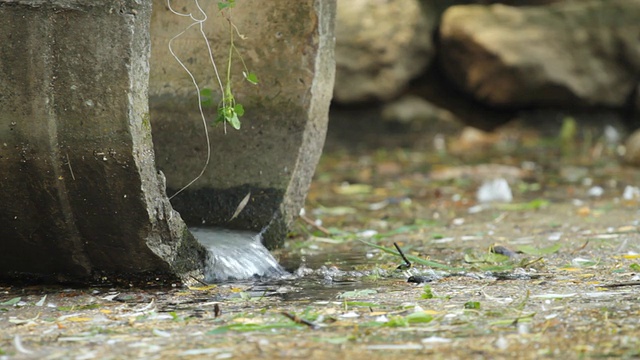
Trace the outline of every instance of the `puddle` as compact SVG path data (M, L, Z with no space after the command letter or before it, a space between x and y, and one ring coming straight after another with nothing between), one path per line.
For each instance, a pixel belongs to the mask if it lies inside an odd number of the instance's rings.
M293 272L297 270L301 265L312 269L318 269L324 266L330 267L334 266L344 270L351 269L365 265L375 264L375 261L368 259L365 253L356 249L348 249L347 251L337 252L329 252L306 254L294 253L282 254L284 255L281 259L281 265L288 271Z

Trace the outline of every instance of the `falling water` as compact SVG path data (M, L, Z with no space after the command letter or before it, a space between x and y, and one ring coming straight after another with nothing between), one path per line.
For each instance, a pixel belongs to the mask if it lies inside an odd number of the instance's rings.
M221 282L231 280L240 280L255 277L279 277L288 274L278 263L268 250L262 244L262 234L246 231L235 231L217 228L189 228L196 238L209 252L205 272L205 282Z

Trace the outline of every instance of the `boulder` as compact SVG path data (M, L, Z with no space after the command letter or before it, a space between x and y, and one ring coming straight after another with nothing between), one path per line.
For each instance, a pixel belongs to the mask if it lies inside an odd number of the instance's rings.
M444 13L440 29L440 63L446 74L458 88L488 105L500 107L509 107L569 105L587 107L599 106L619 108L626 105L636 85L640 71L640 48L637 43L640 36L640 0L586 0L575 2L560 2L548 6L528 7L513 7L497 4L489 6L479 5L453 6Z
M632 165L636 166L640 166L640 130L637 130L631 134L626 140L625 145L625 150L624 159L626 163Z
M415 95L407 94L398 99L385 104L382 109L381 117L383 121L391 122L395 122L407 125L411 128L417 130L423 129L437 132L447 128L450 132L454 129L461 129L462 123L454 114L447 110L439 107L420 97Z
M432 31L435 27L436 13L423 8L418 0L348 0L338 2L336 25L336 81L334 91L334 100L343 103L358 102L377 99L388 100L397 96L405 87L409 81L424 70L433 57Z

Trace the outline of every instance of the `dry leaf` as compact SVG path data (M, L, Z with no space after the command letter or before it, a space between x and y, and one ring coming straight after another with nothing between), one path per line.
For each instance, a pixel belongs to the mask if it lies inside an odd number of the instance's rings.
M249 201L251 196L251 192L249 192L241 201L237 207L233 215L229 220L229 222L235 219L242 211L245 208Z

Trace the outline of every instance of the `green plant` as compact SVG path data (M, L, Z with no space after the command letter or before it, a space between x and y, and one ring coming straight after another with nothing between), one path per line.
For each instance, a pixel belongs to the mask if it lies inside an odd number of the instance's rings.
M227 61L226 75L224 85L221 89L223 96L218 106L216 123L228 123L234 128L239 130L241 126L239 118L244 115L244 109L243 105L237 102L233 94L231 77L232 61L234 52L240 60L243 66L243 76L250 84L258 85L258 79L256 74L249 71L244 60L235 45L235 34L242 39L247 38L240 33L231 19L231 10L236 4L235 0L218 1L218 6L220 13L224 16L228 23L229 27L229 37L230 41L229 50Z
M217 67L210 44L204 31L204 25L208 18L207 14L202 8L197 0L192 1L198 11L194 13L182 13L172 8L171 0L167 0L167 7L174 15L190 18L193 22L182 31L169 40L168 49L170 53L191 79L198 98L198 104L205 135L207 147L207 155L206 160L199 174L179 190L168 198L171 199L186 189L198 180L204 173L207 168L211 158L211 146L209 134L207 128L207 121L203 109L214 105L212 90L207 88L200 89L195 77L182 60L177 56L172 47L172 43L190 29L195 28L199 31L208 51L210 62L221 92L222 97L218 105L215 123L223 122L225 134L227 122L235 129L240 129L241 125L239 118L244 114L244 107L236 101L232 91L231 71L234 52L241 61L244 69L243 75L246 80L254 85L258 84L257 74L249 71L244 60L236 47L234 42L236 34L242 39L247 38L240 33L231 18L231 9L235 7L237 0L222 0L218 2L218 11L228 21L230 41L224 85Z

